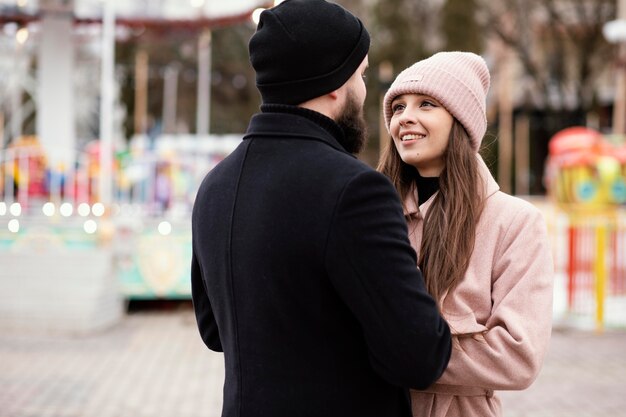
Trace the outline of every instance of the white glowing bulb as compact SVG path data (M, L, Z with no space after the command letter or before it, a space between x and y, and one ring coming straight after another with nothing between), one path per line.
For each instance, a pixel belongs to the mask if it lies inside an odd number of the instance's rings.
M86 233L91 234L95 233L97 229L97 225L95 221L90 219L84 222L84 229Z
M18 233L20 228L20 225L18 220L17 219L13 219L8 222L8 230L13 233Z
M170 234L172 230L172 228L171 224L167 221L161 221L158 226L158 230L160 234L165 236Z
M21 45L23 45L27 40L29 36L29 32L27 28L23 27L17 30L15 37L17 42Z
M6 214L7 210L7 206L5 202L0 202L0 215L2 216Z
M85 203L82 203L78 206L77 210L78 214L83 217L85 217L89 215L91 209L90 208L89 204Z
M48 202L43 205L42 210L44 215L50 217L54 215L55 211L55 207L54 203L50 202Z
M101 217L104 213L105 212L105 208L103 204L101 203L95 203L92 207L92 211L93 215L97 217Z
M71 203L67 202L66 202L62 204L59 210L62 216L67 217L71 216L73 212L73 207Z
M12 203L9 209L10 213L14 216L20 216L21 214L22 209L20 203L19 203L15 202L17 203Z
M626 19L618 19L616 20L610 21L604 24L602 30L604 36L609 42L614 43L626 42Z
M260 18L261 13L266 9L262 8L257 8L252 12L252 16L251 17L256 26L257 25L259 24Z

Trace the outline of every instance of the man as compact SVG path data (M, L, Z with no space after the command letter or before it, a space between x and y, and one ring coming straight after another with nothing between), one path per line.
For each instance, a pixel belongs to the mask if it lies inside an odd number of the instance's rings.
M439 377L447 364L451 347L449 330L425 289L409 239L398 196L389 180L355 158L364 141L363 103L366 95L363 74L366 68L370 37L360 21L340 6L321 0L288 0L264 12L248 47L262 98L261 113L254 116L241 145L207 175L197 195L192 218L193 243L192 288L194 306L201 337L210 349L224 352L225 370L223 416L322 417L411 416L406 387L425 388Z

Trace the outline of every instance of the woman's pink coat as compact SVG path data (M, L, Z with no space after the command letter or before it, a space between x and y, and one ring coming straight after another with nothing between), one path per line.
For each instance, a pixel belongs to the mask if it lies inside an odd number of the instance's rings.
M485 186L486 200L477 228L474 250L465 276L456 288L442 297L442 312L449 324L453 334L453 350L448 367L438 382L425 391L411 391L413 416L484 417L501 416L500 404L494 390L519 390L527 388L537 377L550 340L553 293L553 268L552 251L543 217L539 210L529 203L501 192L480 156L479 170ZM423 219L433 200L434 196L417 208L414 203L407 204L410 242L418 253L422 236Z

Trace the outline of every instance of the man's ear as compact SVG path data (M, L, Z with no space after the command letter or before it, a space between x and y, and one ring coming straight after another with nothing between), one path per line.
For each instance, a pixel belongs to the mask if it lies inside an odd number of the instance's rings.
M323 107L314 109L319 112L324 114L333 119L339 114L344 102L342 102L344 93L341 87L337 89L323 95L317 103Z
M342 87L318 97L299 104L299 106L313 110L323 114L332 119L334 119L340 112L343 105L343 101L346 94L342 85Z
M329 93L327 94L334 100L338 100L340 96L340 88Z

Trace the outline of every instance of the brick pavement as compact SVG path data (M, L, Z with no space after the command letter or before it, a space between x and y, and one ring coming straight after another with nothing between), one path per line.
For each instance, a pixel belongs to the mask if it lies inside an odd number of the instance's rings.
M626 416L626 331L606 331L602 334L597 334L592 331L554 330L549 351L541 373L536 381L529 389L519 392L500 392L505 417L575 417Z
M223 374L222 357L207 350L200 340L191 311L180 312L130 314L118 326L96 334L69 336L39 336L32 334L3 334L0 338L0 417L211 417L220 415Z
M86 335L52 335L5 333L0 335L0 417L211 417L220 415L223 374L222 356L206 350L200 341L191 310L184 310L169 312L142 312L127 315L121 323L108 330ZM569 417L626 416L626 332L607 332L601 336L592 333L555 331L544 369L536 383L528 391L502 394L505 417Z

